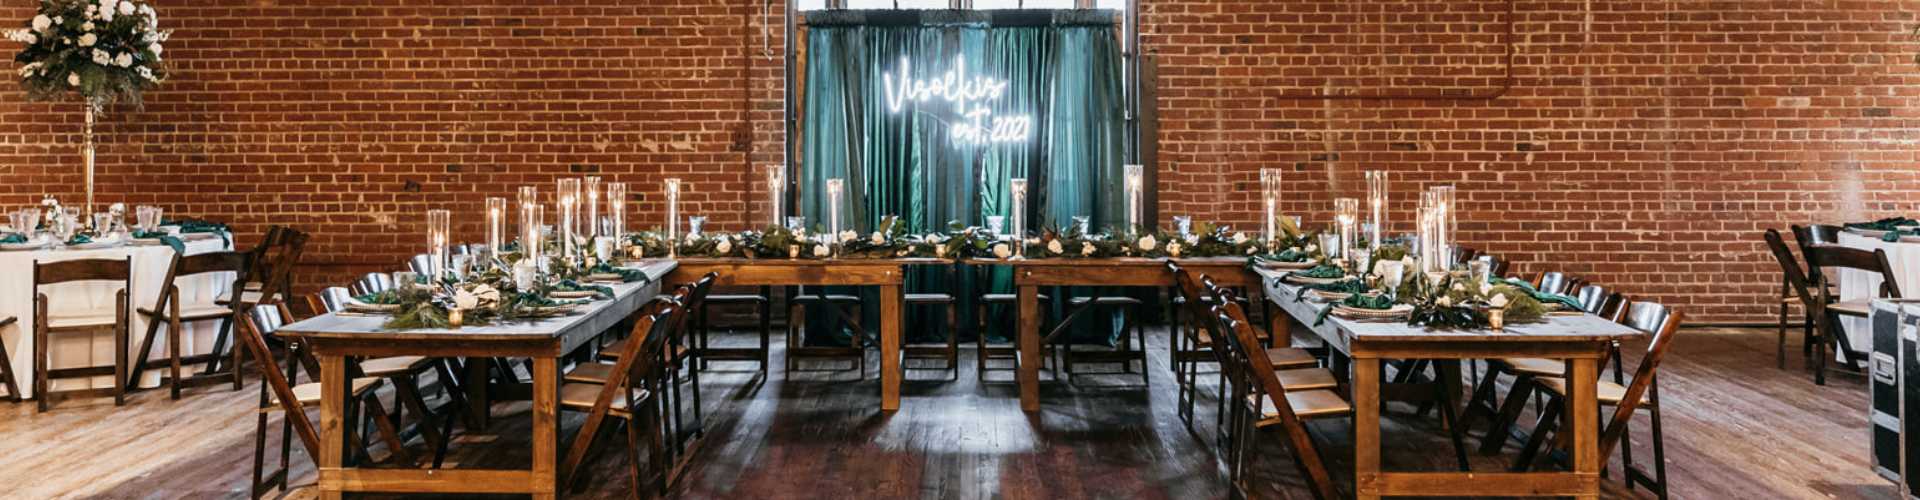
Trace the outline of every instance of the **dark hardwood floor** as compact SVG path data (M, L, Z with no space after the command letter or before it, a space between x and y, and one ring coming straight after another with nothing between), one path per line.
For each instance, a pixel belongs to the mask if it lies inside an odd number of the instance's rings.
M958 380L942 370L910 370L901 413L879 413L877 378L855 381L853 371L781 374L778 351L771 379L756 380L749 364L721 363L705 374L708 438L674 492L682 498L1213 498L1227 495L1223 470L1213 454L1212 381L1203 375L1202 409L1192 431L1177 418L1175 388L1164 357L1164 330L1156 330L1150 386L1141 387L1138 374L1075 376L1070 383L1044 384L1044 412L1021 413L1009 371L991 372L987 383L976 383L971 352L963 353ZM1772 367L1772 330L1685 329L1661 373L1668 457L1674 498L1895 498L1894 485L1870 473L1867 462L1864 379L1844 374L1817 388L1797 357L1786 371ZM160 391L144 392L119 409L106 399L65 401L47 414L34 414L32 404L0 405L0 498L223 498L245 497L257 385L242 391L199 389L177 403ZM448 467L526 464L526 404L496 406L494 428L483 434L460 429ZM1384 427L1385 459L1389 468L1434 469L1451 464L1451 450L1434 419L1408 416L1410 406L1392 404ZM1309 498L1284 450L1269 436L1256 464L1260 498ZM593 462L588 485L575 498L619 498L629 493L616 434ZM1316 435L1344 492L1351 490L1351 455L1348 420L1315 424ZM293 499L311 497L314 475L309 460L296 450ZM1499 471L1514 453L1511 446L1505 455L1473 458L1476 470ZM1636 458L1650 459L1646 425L1635 426ZM570 435L581 417L568 416L562 436ZM1609 481L1612 497L1627 494Z

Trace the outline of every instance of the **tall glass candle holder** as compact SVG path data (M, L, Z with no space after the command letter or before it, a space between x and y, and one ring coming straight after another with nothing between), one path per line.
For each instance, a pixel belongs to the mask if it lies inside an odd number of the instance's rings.
M498 259L500 254L501 248L505 241L507 228L506 223L508 201L502 197L489 197L485 199L488 254L491 258Z
M1270 247L1279 240L1281 234L1279 220L1279 203L1282 186L1281 180L1283 172L1278 168L1262 168L1260 174L1263 215L1263 236Z
M1458 259L1455 249L1457 209L1454 186L1449 185L1431 187L1435 197L1434 204L1438 256L1442 261L1442 269L1451 269Z
M518 188L517 196L518 210L518 220L523 224L522 229L524 229L524 225L533 207L540 206L540 201L537 187L533 186L523 186ZM524 230L519 235L525 235Z
M528 262L536 271L544 266L546 257L544 250L544 233L545 209L544 205L535 204L528 207L521 220L520 233L523 261Z
M429 268L423 271L427 272L431 283L437 283L445 276L449 257L450 227L450 211L442 209L427 210L427 253L430 259Z
M827 240L831 246L839 241L842 229L841 210L841 202L844 195L844 179L829 179L826 183L826 200L828 205L829 219Z
M786 188L785 171L783 165L768 165L763 168L765 188L768 197L769 227L777 227L782 223L784 210L784 193Z
M1358 200L1354 198L1336 198L1335 203L1335 218L1337 233L1339 237L1339 254L1355 265L1360 265L1357 253L1357 233L1356 226L1358 219Z
M1377 250L1382 243L1385 226L1385 213L1387 209L1388 197L1388 175L1386 171L1380 170L1366 171L1366 180L1368 192L1367 201L1371 225L1369 229L1368 240L1368 251Z
M1012 204L1012 218L1013 254L1015 258L1023 257L1026 237L1026 217L1028 180L1024 178L1014 178L1010 180L1009 188Z
M682 181L678 178L667 178L664 187L667 206L667 230L666 239L670 257L677 257L677 248L679 240L679 204L682 186Z
M609 221L604 235L614 239L616 246L623 242L627 228L625 215L627 195L626 184L621 182L614 182L605 184L605 193L607 204Z
M1143 196L1144 186L1144 166L1135 164L1123 166L1125 195L1127 205L1126 222L1126 231L1130 232L1140 230L1140 225L1144 218ZM1025 186L1025 179L1019 179L1020 185Z
M593 238L601 235L600 226L599 209L603 183L601 178L596 176L588 176L583 179L584 189L584 208L585 216L581 223L583 236Z
M1444 271L1447 267L1441 262L1436 224L1436 194L1432 191L1420 192L1420 199L1417 215L1417 247L1422 273L1432 273Z
M574 178L558 179L556 186L556 207L558 222L558 231L561 242L561 248L564 253L571 255L577 230L581 184L580 179Z

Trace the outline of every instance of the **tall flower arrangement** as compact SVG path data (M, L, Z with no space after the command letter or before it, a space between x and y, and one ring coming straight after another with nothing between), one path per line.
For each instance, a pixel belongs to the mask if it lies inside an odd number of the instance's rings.
M161 58L170 32L159 30L157 14L151 6L137 0L42 0L37 15L28 21L26 28L5 32L8 40L26 44L15 57L22 86L30 99L38 101L60 100L73 93L82 97L95 112L102 111L107 105L125 101L139 106L142 93L164 80L167 73Z

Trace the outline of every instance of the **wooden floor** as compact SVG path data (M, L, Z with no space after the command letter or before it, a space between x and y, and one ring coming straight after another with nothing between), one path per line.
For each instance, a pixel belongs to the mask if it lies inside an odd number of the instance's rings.
M901 413L878 413L878 384L873 377L855 382L853 372L780 374L754 384L746 364L720 364L706 376L709 438L674 493L685 498L1224 498L1224 476L1212 453L1210 386L1195 431L1189 431L1176 416L1175 390L1162 353L1164 338L1156 335L1151 386L1141 387L1137 376L1078 376L1073 384L1044 384L1045 411L1033 416L1020 412L1010 371L991 372L994 382L976 383L969 352L957 382L941 371L910 371ZM1815 387L1797 356L1787 371L1773 367L1773 335L1769 330L1685 329L1663 369L1662 388L1673 498L1894 498L1894 486L1868 471L1864 379L1841 375L1825 387ZM249 471L257 385L243 391L200 389L179 402L167 400L163 391L145 392L118 409L108 400L66 401L47 414L34 414L31 404L0 404L0 498L244 498ZM526 404L499 405L490 433L463 433L447 466L526 464ZM1384 430L1388 468L1422 469L1442 468L1452 456L1434 421L1407 416L1407 406L1394 405ZM1261 453L1259 498L1308 498L1282 449L1269 445ZM604 453L593 463L592 485L575 497L624 498L628 490L620 453ZM1315 427L1344 491L1351 491L1351 454L1346 420ZM313 496L311 463L296 450L293 499ZM1474 459L1475 470L1497 471L1512 454ZM1635 427L1640 457L1649 457L1644 424ZM578 416L565 419L564 436L578 424Z

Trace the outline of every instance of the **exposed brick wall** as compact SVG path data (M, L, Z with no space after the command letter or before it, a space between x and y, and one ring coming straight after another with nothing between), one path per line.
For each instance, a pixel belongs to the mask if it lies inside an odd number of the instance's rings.
M1693 321L1766 321L1779 270L1765 251L1760 232L1792 223L1837 222L1920 212L1914 99L1920 92L1913 1L1514 1L1514 80L1501 99L1332 100L1287 98L1312 93L1462 95L1486 94L1499 88L1507 4L1502 1L1150 1L1142 10L1143 46L1159 63L1161 212L1250 223L1257 221L1258 168L1283 167L1290 180L1288 211L1325 222L1334 196L1364 196L1363 170L1392 171L1394 231L1410 231L1417 190L1434 183L1454 183L1462 200L1461 243L1517 260L1516 271L1569 270L1619 290L1683 307Z
M1396 231L1405 230L1417 188L1437 181L1457 184L1465 203L1462 242L1515 259L1528 274L1551 266L1684 307L1698 320L1764 320L1776 277L1757 231L1794 222L1848 220L1920 211L1913 105L1917 80L1911 1L1515 1L1512 87L1499 99L1326 100L1293 98L1310 93L1479 95L1499 91L1505 82L1505 1L1142 0L1143 47L1158 63L1161 212L1253 224L1259 166L1285 167L1291 180L1287 210L1324 221L1333 196L1360 196L1363 169L1394 171ZM586 172L633 183L641 221L659 221L658 180L675 175L693 182L688 211L710 214L721 228L736 229L764 220L752 168L783 159L780 1L660 0L627 3L480 1L458 3L198 0L157 6L175 35L167 54L177 76L152 95L144 111L119 110L101 125L101 200L164 204L170 212L231 221L249 242L267 224L292 224L314 232L305 283L341 283L356 273L391 268L418 249L422 211L439 206L477 214L483 197ZM29 203L45 192L78 201L78 106L23 103L20 92L0 92L0 208ZM30 1L0 6L0 20L25 20ZM458 230L477 239L478 221L464 220Z

